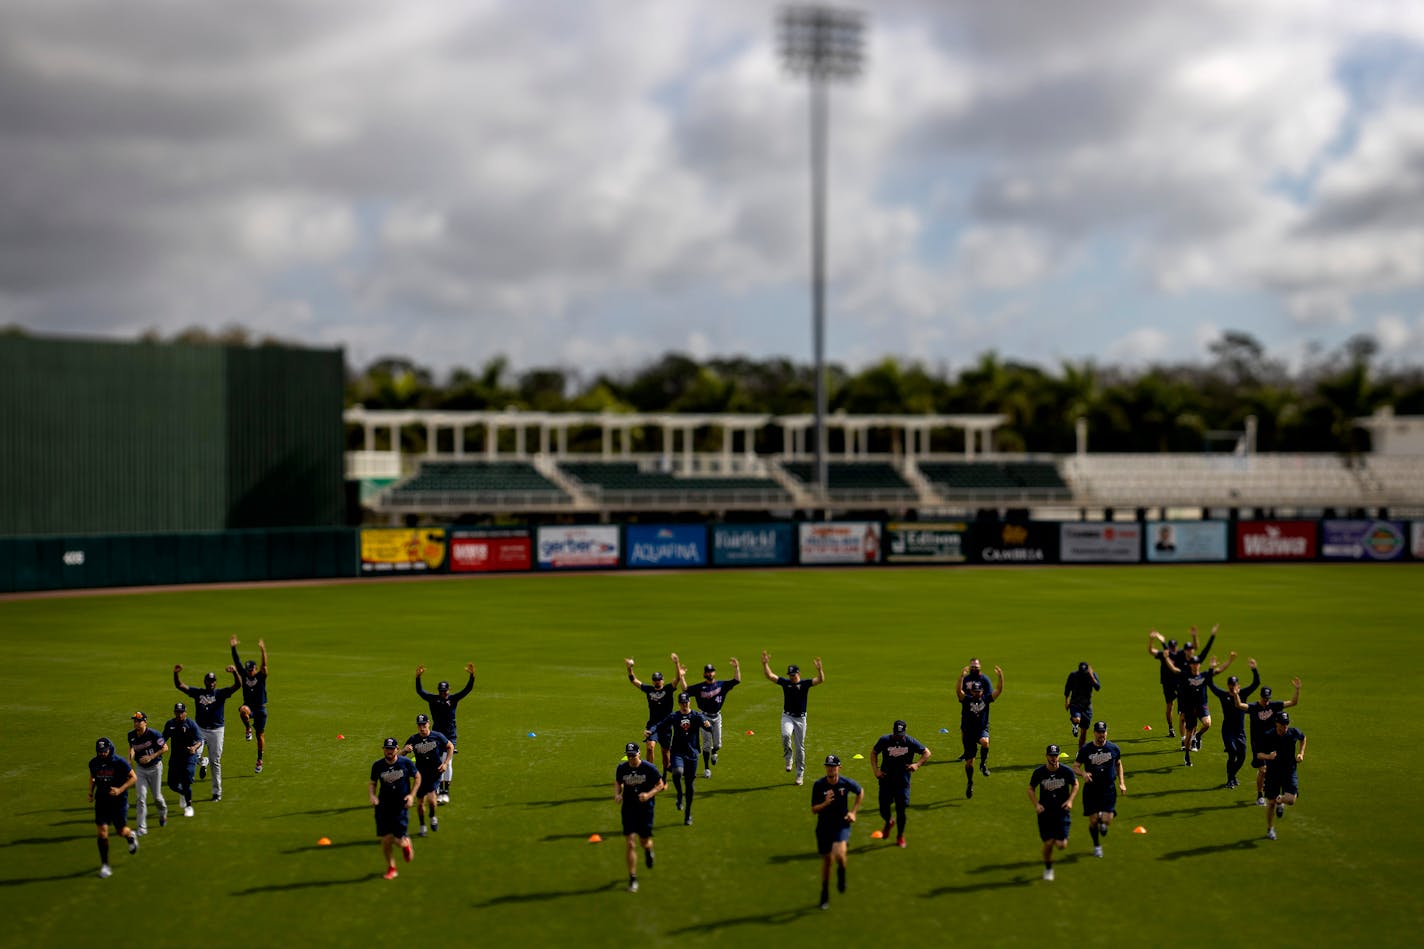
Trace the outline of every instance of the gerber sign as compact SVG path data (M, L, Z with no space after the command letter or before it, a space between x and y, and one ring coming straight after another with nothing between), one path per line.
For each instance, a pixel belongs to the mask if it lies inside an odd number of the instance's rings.
M1242 521L1237 523L1236 534L1236 552L1239 560L1310 560L1316 557L1316 524L1312 521Z
M1327 520L1322 523L1321 557L1329 560L1385 561L1402 559L1406 546L1404 522L1360 520Z
M629 525L626 529L627 556L626 565L631 568L678 567L694 567L707 565L707 542L705 525Z
M541 569L604 568L617 567L620 557L619 528L615 526L545 526L538 529L537 540L538 564Z

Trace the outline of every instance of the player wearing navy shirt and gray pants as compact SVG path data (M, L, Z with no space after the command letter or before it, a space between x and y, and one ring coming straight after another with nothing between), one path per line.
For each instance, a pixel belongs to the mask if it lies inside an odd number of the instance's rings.
M769 653L763 649L762 656L764 676L782 688L784 697L781 721L781 732L785 770L791 773L794 764L796 773L795 784L800 785L804 783L807 700L809 689L826 681L820 657L813 659L818 674L811 680L802 679L798 665L788 665L787 677L778 676L771 672Z
M424 664L417 666L415 688L417 695L428 704L430 717L434 729L447 737L458 753L457 718L457 704L471 693L475 682L475 668L473 663L467 663L465 669L469 676L466 686L458 693L451 693L449 681L439 681L435 695L423 690L421 681L425 668ZM448 761L437 796L438 803L447 805L450 801L449 791L453 778L453 754Z
M153 795L160 810L159 824L164 827L167 823L168 807L162 793L163 754L167 743L162 735L148 726L145 714L140 711L131 716L136 727L127 736L131 762L135 772L138 798L137 809L138 826L137 833L141 836L147 834L148 796Z
M233 677L233 685L220 689L216 687L216 674L210 672L205 675L203 688L188 687L178 678L183 666L175 664L173 672L174 685L180 691L194 699L196 707L195 719L200 733L207 747L207 754L212 774L212 800L220 802L222 791L222 763L225 716L224 712L226 700L242 688L235 666L230 665L225 668Z
M267 694L268 658L264 641L259 638L258 643L261 659L260 666L255 660L241 661L237 649L239 643L236 635L230 638L231 655L234 665L241 670L240 677L243 693L243 704L239 711L245 728L245 738L250 741L255 735L257 743L256 761L254 771L259 774L263 771L265 746L265 728L267 721Z
M90 775L88 797L94 805L94 819L97 830L97 844L101 859L100 878L108 878L112 872L108 862L110 825L118 829L121 836L127 840L130 854L136 853L139 847L138 837L127 825L128 789L136 783L136 777L129 763L116 755L113 744L106 736L96 740L95 755L89 762Z
M454 753L454 746L445 735L432 729L428 715L422 713L416 716L417 732L409 737L401 752L412 757L420 774L422 794L416 803L420 837L426 835L425 812L428 805L431 832L438 832L437 801L441 777Z
M712 725L710 740L702 752L705 778L711 778L711 768L716 764L722 745L722 720L721 711L727 694L741 682L740 666L736 657L729 659L735 673L732 680L719 680L715 678L716 668L710 663L704 666L704 680L689 686L686 690L694 699L699 709Z
M1045 869L1043 879L1050 882L1054 879L1053 848L1066 849L1071 825L1071 809L1079 789L1077 778L1072 770L1062 766L1059 759L1060 747L1051 743L1045 750L1046 764L1038 766L1031 775L1027 794L1036 811Z
M653 831L655 808L654 798L666 786L656 767L641 758L639 744L629 741L625 746L626 760L619 763L615 771L615 802L620 805L622 832L625 838L630 892L637 892L639 887L636 871L636 864L638 844L641 839L646 866L650 869L654 866Z
M910 793L911 775L931 757L930 750L907 733L907 723L898 719L892 726L892 733L881 736L873 746L870 758L872 771L879 782L879 811L884 824L882 836L888 839L892 828L898 825L897 845L906 847L905 830ZM892 804L896 815L892 820Z
M409 863L413 858L413 849L408 833L408 810L415 801L422 781L415 762L399 755L399 744L394 737L387 737L383 744L383 757L373 763L370 770L369 799L374 809L376 832L382 843L382 852L387 864L385 879L390 880L398 876L392 851L395 842L399 840L405 861Z
M192 796L192 785L194 781L198 750L202 743L202 737L196 725L186 714L186 705L180 702L173 705L174 717L166 722L163 731L163 736L170 752L168 787L178 794L183 804L185 817L193 817Z
M844 893L846 889L847 844L865 793L859 783L840 774L841 763L838 756L831 754L825 758L826 776L814 782L811 792L811 811L817 815L816 839L821 860L821 882L820 905L822 909L829 909L829 876L832 862L836 862L838 891Z

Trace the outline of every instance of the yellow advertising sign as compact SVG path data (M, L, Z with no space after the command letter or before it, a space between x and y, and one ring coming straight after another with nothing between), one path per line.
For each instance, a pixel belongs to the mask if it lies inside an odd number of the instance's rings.
M362 529L361 534L361 556L363 572L414 571L438 570L444 562L446 554L446 536L444 528L418 528L414 529Z

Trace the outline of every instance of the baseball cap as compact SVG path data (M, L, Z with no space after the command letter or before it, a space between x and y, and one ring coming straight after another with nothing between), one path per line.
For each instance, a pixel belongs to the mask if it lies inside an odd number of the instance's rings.
M824 761L826 767L835 766L841 766L841 761L837 755L833 754L826 755L825 762Z
M1175 650L1178 645L1178 641L1175 639L1169 639L1166 641L1166 645L1169 650Z
M1089 664L1085 661L1078 663L1078 672L1088 672Z
M416 725L428 724L430 720L427 714L421 713L416 716Z
M439 692L448 692L450 688L450 683L447 681L439 681L437 688Z
M249 673L257 669L258 663L254 660L248 659L244 664L244 667Z
M1239 677L1235 675L1229 676L1227 682L1228 686L1234 686L1239 684Z
M679 693L676 700L680 703L690 702L690 694L684 691Z
M787 668L787 674L790 675L799 673L799 666L795 664L790 664Z
M218 680L215 672L207 672L204 677L204 681L205 685L209 685L213 684Z
M704 666L704 673L713 672L717 671L714 665L709 663Z
M146 721L146 716L144 712L140 711L137 711L132 714L131 719L134 721Z
M654 672L651 678L655 681L661 681L664 679L664 675L660 672Z
M1187 662L1190 664L1201 664L1203 660L1201 656L1196 654L1187 656Z
M637 743L631 741L626 743L625 748L625 754L629 756L635 755L639 753L639 747Z
M114 748L112 741L106 737L100 737L96 742L95 747L96 755L101 755L107 753L113 754Z
M384 740L383 747L385 749L397 749L399 746L397 739L393 737L388 737Z
M1061 753L1058 744L1049 744L1045 750L1045 755L1054 757L1056 758Z
M1098 721L1094 723L1093 728L1094 732L1099 733L1105 733L1109 730L1105 721Z
M1291 721L1291 718L1288 712L1283 710L1275 716L1275 721L1280 724L1284 724L1289 725Z
M1273 693L1271 687L1263 687L1261 690L1261 697L1268 699L1272 696Z
M173 705L173 710L175 714L186 711L186 707L185 703L178 702Z
M901 720L896 720L893 724L892 729L894 734L905 734L907 729L907 725L905 721Z

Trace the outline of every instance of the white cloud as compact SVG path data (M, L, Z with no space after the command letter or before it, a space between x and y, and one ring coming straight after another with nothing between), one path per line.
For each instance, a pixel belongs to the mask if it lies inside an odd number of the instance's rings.
M1159 329L1143 327L1129 332L1108 347L1106 352L1110 361L1136 366L1163 360L1171 354L1171 337L1165 332Z

